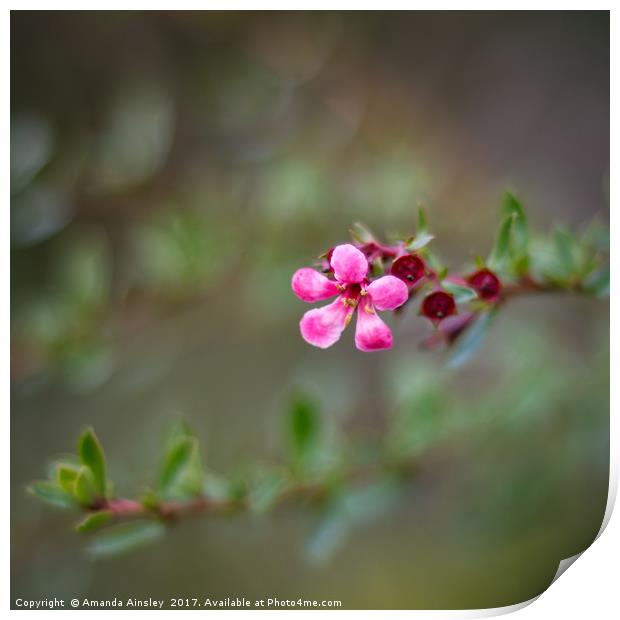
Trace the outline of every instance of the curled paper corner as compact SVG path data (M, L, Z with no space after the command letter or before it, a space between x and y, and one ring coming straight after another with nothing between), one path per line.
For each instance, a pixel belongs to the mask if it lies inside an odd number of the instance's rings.
M492 617L509 614L520 610L528 606L539 598L539 595L532 598L522 602L515 604L502 607L483 610L480 610L484 612L476 616L478 617Z
M617 476L617 469L612 466L610 470L609 486L605 513L598 532L596 536L586 549L568 558L561 560L555 575L550 585L551 585L591 546L594 542L600 538L607 526L611 517L614 508L617 492L618 485Z
M612 452L611 456L610 469L609 483L606 507L602 523L595 540L599 538L606 528L611 517L615 504L618 487L618 461Z
M501 607L477 610L474 611L472 617L492 617L509 614L522 609L533 603L549 589L555 582L585 551L585 550L568 558L562 559L559 563L555 575L547 587L539 594L525 601L515 604ZM602 525L601 530L605 528Z
M496 617L512 613L528 606L539 598L540 594L530 599L514 604L501 607L479 609L461 610L458 611L458 618L477 618Z
M559 564L555 574L548 586L539 594L523 602L502 607L478 610L474 617L492 617L509 614L524 608L533 603L544 594L567 569L581 556L583 552L580 552L568 558L562 559Z
M559 563L558 567L549 587L558 579L584 552L582 551L568 558L562 559Z
M582 551L570 557L561 560L554 576L548 587L551 587L581 555L587 551L590 546L600 538L607 526L611 517L614 508L617 492L618 485L617 476L617 469L612 466L610 470L609 486L605 513L598 532L596 536L590 544ZM533 602L537 597L528 602Z

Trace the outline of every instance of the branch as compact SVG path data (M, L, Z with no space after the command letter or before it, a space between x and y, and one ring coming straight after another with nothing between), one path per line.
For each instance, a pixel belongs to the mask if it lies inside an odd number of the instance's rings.
M348 324L354 312L365 312L358 321L372 321L372 327L363 332L362 351L391 347L390 329L374 317L375 309L395 308L399 313L405 305L421 298L420 314L430 320L434 331L421 343L426 349L444 345L453 353L448 364L462 364L479 347L495 313L515 296L539 293L569 293L602 298L609 292L608 250L598 240L602 235L587 231L579 238L561 229L540 245L542 252L532 251L526 217L518 200L507 194L497 240L487 260L477 259L475 265L461 273L451 273L427 247L433 236L428 233L425 211L419 210L417 235L391 245L379 242L369 230L357 224L352 232L354 247L347 243L337 247L336 268L332 263L333 248L322 255L319 266L323 274L306 267L293 276L293 290L303 301L314 302L338 294L343 302L342 319ZM322 445L321 422L315 407L308 399L299 396L292 404L287 436L288 456L285 466L254 470L249 480L221 479L203 468L196 438L184 424L176 425L170 434L157 485L137 499L115 497L107 478L104 452L92 429L87 429L80 438L77 458L55 462L50 480L34 483L29 490L40 498L61 507L81 509L87 517L76 526L78 532L104 528L93 548L99 553L122 550L160 535L165 526L194 516L243 512L259 513L301 498L329 508L350 489L360 490L385 481L404 480L414 467L413 454L390 448L389 428L377 447L379 456L374 463L333 463L335 454ZM301 332L307 341L321 347L333 345L333 317L329 313L326 320L315 321L314 334ZM326 310L314 310L304 316L314 317ZM393 276L372 287L385 273ZM328 333L316 335L326 324ZM376 332L380 337L371 341Z

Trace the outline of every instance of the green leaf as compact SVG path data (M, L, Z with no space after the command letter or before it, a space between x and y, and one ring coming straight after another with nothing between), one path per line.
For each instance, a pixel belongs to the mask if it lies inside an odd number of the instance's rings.
M420 205L418 208L418 223L417 230L418 236L422 236L427 233L428 228L427 217L426 212L424 207Z
M600 298L608 297L610 293L610 265L604 265L587 276L583 283L583 287L587 292Z
M108 528L94 538L89 548L90 553L97 557L111 556L130 551L136 549L160 539L166 531L165 525L156 521L148 521L144 520L112 526Z
M191 437L182 437L168 452L160 476L159 489L165 495L169 494L174 488L183 474L191 458L193 451L197 450L197 442L195 438Z
M77 471L81 465L79 458L74 454L63 454L58 456L55 460L51 461L48 466L47 471L50 480L54 480L58 478L58 471L59 467L64 466Z
M181 418L177 418L168 431L166 446L167 451L171 450L182 440L195 437L195 436L185 419Z
M424 257L429 267L434 271L438 273L445 270L447 274L447 268L445 268L437 256L426 247L425 247L421 253Z
M557 255L563 276L568 280L574 274L577 267L577 241L570 232L562 228L557 228L554 232L554 241Z
M38 481L31 484L27 489L28 492L49 504L63 508L76 508L78 505L74 497L58 485L48 481Z
M352 522L359 523L369 522L386 514L394 505L401 490L399 484L390 476L383 477L357 488L351 488L344 490L340 500L344 509Z
M289 478L282 472L261 472L253 483L248 495L248 500L251 511L256 514L262 514L268 511L272 507L289 484Z
M353 239L359 243L365 244L370 243L374 241L374 236L371 231L362 224L356 221L351 228L350 233Z
M529 233L527 219L525 212L519 200L512 193L506 193L503 200L504 210L505 215L514 215L514 225L512 243L513 258L517 261L527 263L526 257L528 253L529 237Z
M495 315L495 310L489 310L491 311L481 312L478 317L456 341L452 349L452 353L447 366L454 368L460 366L470 359L478 349L482 343Z
M248 492L247 478L238 474L230 477L227 482L228 482L227 496L230 502L235 503L245 502Z
M373 275L377 277L380 276L384 275L385 271L382 258L381 257L377 257L372 261L372 265Z
M72 495L75 485L75 481L79 471L79 466L76 466L64 463L58 463L56 466L56 476L59 486Z
M155 511L159 505L160 499L155 491L147 487L143 492L140 498L140 502L146 509L151 511Z
M469 287L444 280L442 283L443 288L445 289L453 295L457 304L466 303L477 298L477 294L475 290Z
M434 236L426 232L422 232L417 235L408 243L406 245L407 250L413 252L425 247L428 243L434 239Z
M206 473L204 483L204 494L211 499L218 501L225 501L231 499L231 484L229 480L221 475L210 471Z
M582 243L586 246L591 248L597 252L601 252L605 254L609 254L610 242L610 232L608 227L604 225L598 220L594 218L582 236Z
M315 404L307 397L303 395L297 395L292 404L289 416L289 438L293 463L301 469L307 469L312 465L317 452L320 430L320 418Z
M87 516L75 526L76 532L82 533L92 531L101 528L110 522L113 517L113 513L107 510L103 510L91 514Z
M91 506L97 497L97 491L95 483L95 479L92 470L86 466L82 466L77 474L74 484L74 495L83 506Z
M315 530L309 538L305 546L305 553L308 560L317 565L325 564L346 542L352 525L349 516L341 511L333 509L327 512L317 525Z
M81 463L89 468L92 472L95 491L98 496L105 497L107 484L105 456L102 448L93 430L89 427L82 435L79 442L78 452Z
M516 216L512 213L505 216L501 223L496 242L494 247L488 260L489 267L492 269L497 269L504 261L508 253L511 233L513 224Z

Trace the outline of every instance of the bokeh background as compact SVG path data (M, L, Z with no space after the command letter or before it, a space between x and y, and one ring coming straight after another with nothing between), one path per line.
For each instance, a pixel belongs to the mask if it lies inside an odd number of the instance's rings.
M582 551L594 538L602 521L608 486L608 305L603 301L566 296L518 299L502 312L476 359L456 370L447 368L442 353L421 352L416 344L429 328L412 310L392 321L396 343L391 353L361 354L353 347L351 328L330 351L315 350L300 339L297 323L305 307L290 291L290 273L347 236L351 222L361 219L383 236L412 231L418 201L427 206L436 249L453 268L489 250L494 236L501 193L509 187L522 198L533 225L544 234L555 222L578 229L595 218L607 221L609 146L609 21L608 12L371 12L367 13L13 12L11 17L12 597L228 596L335 599L352 608L435 608L488 607L517 603L538 594L550 583L560 559ZM303 389L319 403L329 429L372 429L375 420L405 415L413 422L417 466L403 498L342 536L317 533L321 517L306 506L293 506L264 517L202 518L175 528L162 542L124 557L94 560L84 553L84 540L73 532L71 516L36 502L23 491L30 480L43 477L50 457L72 450L80 429L93 424L105 446L119 493L133 494L155 477L162 438L174 417L183 414L201 438L209 467L224 474L280 454L281 419L291 390Z

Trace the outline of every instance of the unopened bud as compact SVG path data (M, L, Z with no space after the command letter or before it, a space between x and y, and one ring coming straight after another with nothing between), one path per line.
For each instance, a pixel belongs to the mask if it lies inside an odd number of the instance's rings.
M428 318L434 323L437 324L447 317L457 313L456 304L453 295L441 290L438 290L426 296L422 304L421 313Z
M405 282L409 287L413 286L421 280L425 274L425 265L423 261L419 256L411 254L406 254L394 260L391 267L390 273Z
M478 294L480 298L486 301L493 302L500 298L501 292L501 283L498 277L490 270L486 268L483 268L473 273L466 278L467 282Z

